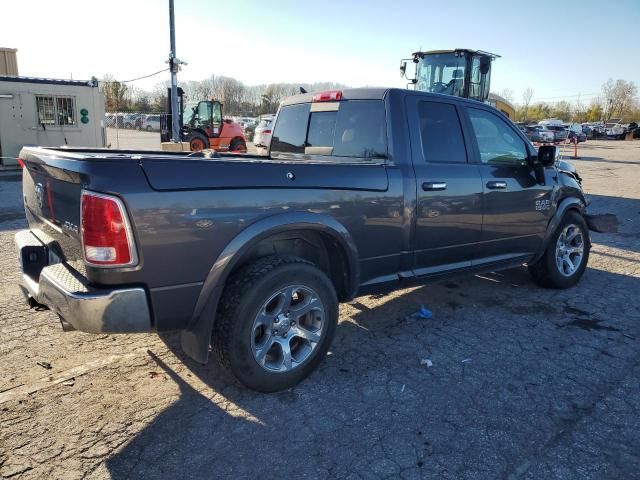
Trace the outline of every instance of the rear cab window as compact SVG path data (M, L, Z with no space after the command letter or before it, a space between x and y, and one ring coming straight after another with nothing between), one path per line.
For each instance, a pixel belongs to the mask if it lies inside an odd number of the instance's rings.
M299 154L283 156L294 160L303 160L312 159L339 162L367 161L371 162L380 161L387 157L387 139L385 106L383 100L343 100L334 102L323 102L292 105L282 107L277 118L270 152L274 158L284 158L279 154Z

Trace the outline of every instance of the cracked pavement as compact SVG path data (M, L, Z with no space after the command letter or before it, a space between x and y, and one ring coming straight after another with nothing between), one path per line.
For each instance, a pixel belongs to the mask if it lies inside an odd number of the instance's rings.
M29 311L17 287L19 274L12 235L25 224L18 207L20 196L16 183L0 178L0 247L5 254L0 260L0 478L112 479L135 478L302 478L573 479L640 479L640 142L593 141L579 147L582 160L574 161L592 203L591 213L616 213L620 222L619 234L592 234L593 247L588 268L579 286L562 292L535 287L524 268L479 276L469 276L377 296L364 296L340 307L340 320L332 350L317 372L292 390L267 396L242 389L213 361L202 367L181 354L177 335L96 335L63 332L51 311ZM409 316L425 303L435 314L430 321ZM428 357L434 365L420 365Z

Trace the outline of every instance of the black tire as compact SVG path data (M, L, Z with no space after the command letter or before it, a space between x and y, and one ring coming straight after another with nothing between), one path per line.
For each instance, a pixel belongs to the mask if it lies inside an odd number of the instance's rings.
M240 152L246 152L247 150L246 144L242 139L234 138L230 144L229 149L230 153L235 151Z
M571 287L579 281L584 273L588 262L590 246L589 231L584 217L579 213L573 210L566 213L552 236L542 257L535 264L529 265L528 269L534 281L541 286L549 288L564 289ZM582 235L583 251L579 266L569 275L563 274L556 262L556 251L558 239L564 230L571 225L575 225L580 231Z
M205 135L200 132L192 132L189 136L188 141L190 145L190 151L200 151L209 148L209 140Z
M251 389L263 392L276 392L292 387L305 378L315 369L325 356L333 339L338 318L338 302L334 287L327 275L313 264L297 257L282 257L268 256L260 259L240 269L228 282L219 306L212 336L213 350L223 366L227 368L242 384ZM300 364L287 371L271 371L258 363L252 349L252 344L255 333L254 320L267 301L280 290L292 285L310 288L317 294L324 310L324 321L320 338L315 347Z

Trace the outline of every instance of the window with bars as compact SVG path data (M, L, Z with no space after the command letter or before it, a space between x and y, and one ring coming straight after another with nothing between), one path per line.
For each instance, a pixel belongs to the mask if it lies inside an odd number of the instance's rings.
M36 95L36 104L38 125L52 125L71 126L76 125L75 104L75 98L70 96L54 96Z
M56 123L54 96L36 96L36 103L38 118L38 125L55 125Z
M74 97L65 97L59 96L56 97L57 103L57 113L58 125L74 125L76 124L75 120Z

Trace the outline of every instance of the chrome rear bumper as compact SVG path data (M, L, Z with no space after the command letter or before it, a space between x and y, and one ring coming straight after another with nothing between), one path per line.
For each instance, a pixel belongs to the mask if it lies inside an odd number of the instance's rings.
M84 277L66 263L49 264L48 246L41 242L37 236L29 229L16 233L15 242L18 249L23 281L22 290L27 298L47 307L58 314L67 324L80 331L91 333L130 333L151 331L152 327L151 314L148 304L146 291L139 287L112 289L92 287Z

